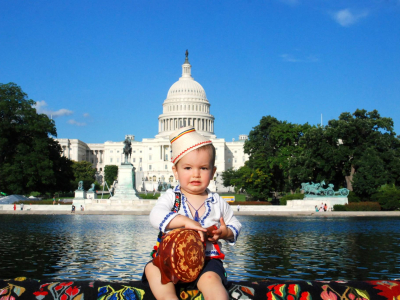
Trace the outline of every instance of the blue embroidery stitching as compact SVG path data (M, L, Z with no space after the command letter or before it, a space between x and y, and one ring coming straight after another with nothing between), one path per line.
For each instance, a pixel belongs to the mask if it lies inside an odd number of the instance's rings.
M211 211L210 202L206 202L206 208L207 208L205 213L200 222L203 227L204 225L205 219L210 215Z
M186 198L183 193L182 196L183 207L186 217L190 218L189 214L188 213L186 201Z
M234 230L235 234L236 233L233 241L236 241L239 235L239 233L237 229L233 226L231 225L227 225L227 227L229 227Z
M159 227L160 231L164 231L162 229L163 225L171 215L176 214L173 212L169 212L165 217L162 222L161 222Z

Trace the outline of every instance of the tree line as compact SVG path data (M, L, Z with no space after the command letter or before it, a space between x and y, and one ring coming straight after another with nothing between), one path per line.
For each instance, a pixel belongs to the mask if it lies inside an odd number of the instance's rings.
M33 192L44 194L64 193L74 191L78 186L78 181L83 181L85 190L89 189L91 184L96 182L96 171L90 162L84 161L79 162L73 161L63 156L61 146L55 139L57 135L55 122L44 114L38 114L34 107L35 102L26 95L16 83L0 84L0 192L7 194L20 194L27 195ZM106 166L106 175L109 185L117 178L118 166ZM97 182L96 188L101 189Z
M249 160L245 162L244 166L236 170L231 169L223 172L222 177L224 186L234 186L236 191L245 190L253 199L264 200L271 196L271 192L279 192L292 193L300 188L302 182L325 182L334 184L336 189L346 187L358 198L366 201L371 199L384 185L399 186L400 176L400 139L394 132L392 118L381 117L377 110L368 112L363 109L357 109L354 113L344 112L336 119L330 120L326 126L312 126L308 124L295 124L285 121L281 121L271 116L263 116L258 125L254 127L244 145L244 152L249 155Z

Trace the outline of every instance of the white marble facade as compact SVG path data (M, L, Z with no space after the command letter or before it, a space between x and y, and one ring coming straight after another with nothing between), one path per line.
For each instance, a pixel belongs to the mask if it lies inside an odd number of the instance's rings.
M132 154L130 161L136 169L136 189L140 192L144 187L150 191L157 188L158 182L163 177L173 185L176 183L171 170L169 134L178 128L185 126L193 125L197 131L211 139L216 149L216 162L217 172L216 181L209 185L211 189L219 191L227 190L221 185L220 173L230 168L236 169L243 166L248 157L243 151L243 145L248 136L242 134L237 141L228 142L221 138L217 138L214 132L214 117L210 112L210 105L203 87L191 77L191 66L187 57L182 67L182 77L172 85L163 104L163 110L158 119L158 134L153 138L146 138L141 141L136 141L134 135L127 135L121 138L121 142L114 142L108 141L103 144L91 144L75 139L57 139L63 149L63 154L72 160L79 161L85 160L91 162L98 172L98 181L101 183L105 165L120 165L124 158L122 151L124 145L122 139L128 137L132 143Z

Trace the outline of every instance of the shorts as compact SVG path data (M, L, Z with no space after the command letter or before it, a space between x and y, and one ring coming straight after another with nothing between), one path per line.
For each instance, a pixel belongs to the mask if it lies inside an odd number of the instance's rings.
M201 276L205 273L210 271L215 273L220 276L222 284L226 287L228 283L227 279L227 275L225 270L223 266L223 262L219 259L212 259L204 261L206 262L202 270L196 280L192 282L188 283L178 283L177 286L186 288L187 289L197 289L197 283ZM149 286L148 281L146 277L144 270L143 272L142 279L141 281L144 285ZM152 261L151 261L147 263L152 263ZM146 264L145 268L148 265Z

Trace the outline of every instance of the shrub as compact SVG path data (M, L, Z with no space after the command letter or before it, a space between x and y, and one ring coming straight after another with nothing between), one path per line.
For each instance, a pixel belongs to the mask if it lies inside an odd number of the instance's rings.
M381 209L379 203L375 202L360 202L356 203L351 203L343 205L338 205L338 204L333 206L335 212L336 211L380 211Z
M356 195L354 191L350 191L348 197L348 202L350 203L361 202L361 201L360 197Z
M346 210L349 211L380 211L381 209L379 203L375 202L360 202L358 203L350 203L346 205Z
M280 206L281 205L286 205L287 203L287 202L286 198L283 197L279 199Z
M346 207L345 205L337 204L333 206L334 211L346 211Z
M372 195L372 199L379 202L379 203L385 211L386 210L393 210L400 209L400 190L396 187L393 185L383 185L378 189L378 193Z

